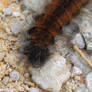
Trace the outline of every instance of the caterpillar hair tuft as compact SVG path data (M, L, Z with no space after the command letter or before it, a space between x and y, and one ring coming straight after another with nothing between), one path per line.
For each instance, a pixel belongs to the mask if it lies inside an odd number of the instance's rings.
M54 1L50 2L46 8L45 13L39 17L37 18L34 28L33 28L29 30L28 30L31 36L30 43L29 45L25 47L24 52L25 55L29 57L28 58L31 63L34 67L39 67L43 65L48 58L49 54L50 56L49 50L49 46L54 44L54 38L60 31L63 26L64 25L69 21L80 11L81 7L89 1L90 0L52 0Z

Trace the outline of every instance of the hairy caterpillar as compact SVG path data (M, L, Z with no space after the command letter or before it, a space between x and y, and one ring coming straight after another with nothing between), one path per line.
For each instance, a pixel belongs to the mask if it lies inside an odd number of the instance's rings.
M35 27L29 30L31 36L30 43L25 49L24 52L25 55L27 55L29 60L34 67L39 67L44 64L44 63L50 54L49 51L48 46L49 48L49 46L54 44L54 37L59 33L61 28L62 28L65 23L72 19L72 17L76 15L80 10L82 6L83 5L87 3L89 1L87 0L53 0L47 7L44 14L42 16L38 17L38 18L36 22Z

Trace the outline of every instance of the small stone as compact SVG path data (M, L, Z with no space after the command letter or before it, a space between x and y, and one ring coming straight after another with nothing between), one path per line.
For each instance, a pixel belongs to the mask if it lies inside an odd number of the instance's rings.
M0 61L3 60L4 56L4 53L0 53Z
M79 83L73 80L70 80L66 82L65 86L66 92L72 92L72 90L73 90L78 86L75 84Z
M11 8L6 8L4 9L3 10L5 15L11 15L12 13L12 12Z
M92 72L88 73L88 75L86 76L86 80L87 86L90 92L92 92Z
M25 4L23 5L29 9L31 9L37 13L40 14L43 12L44 8L47 4L49 0L41 0L43 1L39 0L24 0L23 4Z
M79 87L75 89L74 92L89 92L89 90L87 88L83 87L81 87L83 88Z
M19 72L18 72L14 70L14 72L13 70L10 74L10 77L12 81L18 81L20 77L20 76Z
M53 55L53 57L46 63L45 64L42 68L41 66L41 69L37 68L39 69L32 68L31 70L32 74L32 78L37 85L38 83L41 87L42 88L49 91L53 92L56 91L54 92L59 92L61 88L63 83L67 80L69 79L70 75L70 68L66 65L66 61L64 57L57 53L58 54Z
M11 31L14 32L12 33L16 35L23 30L23 27L25 23L24 21L18 21L11 26Z
M15 17L19 17L21 15L20 12L14 12L11 14Z
M6 83L8 82L9 78L8 76L5 76L2 81Z
M10 29L6 27L6 31L9 35L10 34L12 33Z
M23 85L26 90L29 91L29 89L28 85Z
M86 47L88 47L86 49L91 52L92 52L92 22L89 22L91 21L87 19L82 22L84 23L81 23L80 28L82 34L84 38L86 43Z
M16 0L16 3L19 4L20 2L20 0Z
M24 76L26 78L28 78L29 77L29 73L25 73Z
M71 61L74 65L75 66L81 69L83 72L84 73L86 74L90 72L91 70L87 63L85 62L84 61L80 56L80 55L77 54L79 53L74 52L72 53L71 54L69 57Z
M77 35L76 33L76 35L72 41L72 43L77 45L80 49L83 49L85 47L85 43L83 39L83 38L79 32Z
M30 92L39 92L41 91L37 88L31 87L29 91Z
M29 11L28 10L24 10L23 13L24 15L28 15Z
M92 43L89 43L87 46L87 50L91 52L92 52Z
M72 76L76 76L82 74L82 70L79 68L75 66L74 65L72 72Z
M28 15L30 16L27 16L26 20L28 24L33 25L34 21L33 17L31 16L33 15Z

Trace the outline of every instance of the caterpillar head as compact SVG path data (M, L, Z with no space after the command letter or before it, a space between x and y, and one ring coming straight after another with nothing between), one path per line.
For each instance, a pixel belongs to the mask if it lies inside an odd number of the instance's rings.
M33 67L42 67L40 66L44 65L45 61L47 60L49 55L50 55L49 52L48 48L43 48L35 46L31 44L27 46L26 46L24 50L24 54L28 57L29 62L31 63Z

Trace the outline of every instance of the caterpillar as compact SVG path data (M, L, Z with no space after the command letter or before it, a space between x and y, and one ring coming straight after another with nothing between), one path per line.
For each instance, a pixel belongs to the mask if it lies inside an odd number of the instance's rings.
M28 31L31 36L30 40L30 44L24 48L24 54L26 55L33 66L34 67L41 67L45 62L48 58L50 54L49 51L49 46L54 44L54 37L58 34L59 34L60 31L65 24L73 18L71 17L73 17L80 11L81 7L87 3L88 3L89 0L52 0L54 1L50 2L46 8L45 12L37 18L35 25L33 28L28 30Z

